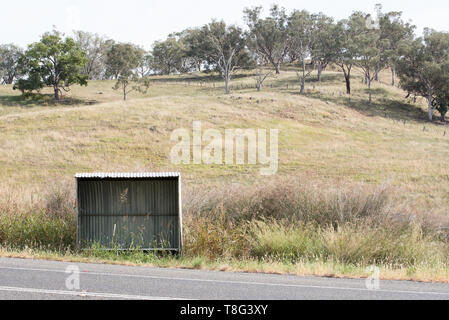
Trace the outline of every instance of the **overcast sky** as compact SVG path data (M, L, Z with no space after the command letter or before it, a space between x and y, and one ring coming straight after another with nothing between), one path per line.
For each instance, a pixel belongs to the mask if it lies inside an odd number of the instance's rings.
M104 35L119 41L136 43L150 49L153 41L164 39L169 33L182 30L188 27L200 26L208 22L213 18L222 19L229 23L235 23L243 26L243 8L263 5L266 13L273 2L288 9L306 9L311 12L322 12L337 19L342 19L359 10L369 13L374 13L374 7L376 3L383 3L384 11L402 11L405 20L411 19L420 34L425 26L441 31L449 31L449 0L392 0L384 1L376 0L372 1L348 0L271 0L184 0L120 0L16 0L8 1L2 0L0 15L0 43L13 43L24 46L39 39L40 35L56 26L58 30L70 34L74 29L88 31Z

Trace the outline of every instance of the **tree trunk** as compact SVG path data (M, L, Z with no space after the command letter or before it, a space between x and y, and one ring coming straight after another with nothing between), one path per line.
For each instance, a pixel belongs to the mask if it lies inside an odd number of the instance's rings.
M128 100L127 99L127 95L126 86L124 86L123 91L124 97L124 101Z
M322 79L322 75L323 67L321 63L319 63L318 66L318 82L321 82Z
M305 80L306 79L302 78L301 83L300 93L301 95L304 94L305 90Z
M257 91L260 92L262 88L262 80L263 82L262 77L263 77L262 72L262 67L260 71L259 69L259 73L256 85Z
M351 93L351 87L350 80L351 68L348 67L348 71L347 72L343 64L339 66L342 70L344 74L346 84L346 88L347 92L346 92L349 96Z
M230 93L229 85L230 79L229 80L229 75L226 74L225 77L225 93L228 94Z
M392 86L395 86L395 67L391 67L392 75Z
M55 100L58 101L60 100L59 89L57 85L55 85L54 88L54 92Z
M432 94L430 91L427 98L428 100L428 119L429 121L433 121L433 117L434 109L432 105Z
M369 105L373 104L372 103L372 99L371 84L371 79L368 79L368 83L369 99Z
M378 81L379 81L379 72L377 69L375 72L375 79L373 80Z
M305 74L306 64L304 59L303 58L302 65L302 74L301 83L300 94L304 94L305 88Z
M347 94L351 94L351 89L350 78L350 74L346 74L345 72L345 78L346 86Z
M276 74L280 74L280 60L278 63L274 63L275 70Z

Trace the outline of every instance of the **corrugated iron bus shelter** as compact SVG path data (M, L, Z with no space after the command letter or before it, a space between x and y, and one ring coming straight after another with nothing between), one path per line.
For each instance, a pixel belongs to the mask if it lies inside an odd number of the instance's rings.
M181 188L181 177L179 173L81 173L75 175L76 181L78 226L77 239L78 247L83 248L94 243L106 249L118 249L123 250L138 248L142 250L153 250L182 251L182 211Z

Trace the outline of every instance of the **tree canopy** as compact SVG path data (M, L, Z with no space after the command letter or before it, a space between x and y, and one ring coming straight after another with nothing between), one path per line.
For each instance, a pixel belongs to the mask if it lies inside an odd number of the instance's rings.
M129 74L130 70L133 70L137 68L141 62L145 53L143 49L133 44L127 43L113 43L107 53L106 73L112 77L117 80L121 74Z
M172 33L164 40L154 42L150 51L130 43L117 43L113 40L88 32L74 30L74 39L64 36L56 31L44 34L39 42L31 44L25 52L15 45L0 45L0 83L12 85L23 92L37 91L48 86L54 89L55 98L59 101L62 90L68 90L72 84L86 85L88 79L116 79L116 87L124 88L125 98L128 89L145 85L145 78L153 74L179 74L193 72L218 72L225 82L225 92L229 94L231 80L238 69L257 67L255 76L257 89L261 90L264 81L273 73L280 74L282 64L289 64L289 68L296 68L301 94L305 93L306 80L316 71L319 82L323 71L330 65L340 68L346 84L346 93L351 97L351 82L353 70L362 71L369 95L368 102L372 102L372 83L379 80L378 74L385 69L391 69L391 85L395 85L396 74L400 79L400 86L411 95L425 97L428 102L428 119L432 119L435 111L439 111L444 119L449 103L449 79L448 72L449 38L448 33L426 29L423 37L415 38L415 26L403 20L401 12L394 11L383 13L381 5L376 5L377 17L361 12L355 12L345 19L336 21L322 13L310 13L305 10L294 10L288 14L284 8L273 4L267 16L263 16L262 7L245 8L244 20L248 28L246 32L236 25L228 25L223 21L214 20L203 26Z
M68 91L73 84L87 85L87 76L82 74L82 70L86 63L86 59L85 54L78 45L72 38L68 37L64 39L62 34L55 31L51 33L44 34L39 42L31 44L21 58L19 63L24 75L17 83L15 87L23 92L28 91L38 90L48 85L54 89L54 95L56 100L60 100L62 90Z
M236 69L246 67L251 63L251 59L246 47L246 42L242 29L233 25L226 25L226 23L222 21L213 21L201 29L202 35L204 40L201 47L201 54L209 64L212 64L216 66L225 82L225 91L228 95L230 91L229 84L233 74Z
M288 31L287 33L288 23L288 18L284 8L280 8L276 5L273 5L270 11L270 16L264 19L260 18L262 7L256 7L252 9L245 9L245 20L250 30L248 38L253 41L255 47L258 51L267 61L273 65L277 74L280 74L280 65L286 58L289 52L290 41Z
M21 72L19 64L20 59L23 53L22 49L12 44L6 45L0 45L0 82L7 84L12 84L17 78L21 76Z
M398 62L398 72L401 82L401 87L408 92L426 98L428 103L428 119L432 121L434 112L439 109L443 110L447 103L447 92L449 92L449 33L441 32L437 32L433 30L427 29L423 38L419 38L410 43L404 43L401 48L401 56Z

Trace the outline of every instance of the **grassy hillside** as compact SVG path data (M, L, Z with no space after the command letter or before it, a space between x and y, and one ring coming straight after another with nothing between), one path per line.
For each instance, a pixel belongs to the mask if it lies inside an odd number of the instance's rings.
M125 103L119 92L112 91L113 81L91 81L88 87L74 87L59 104L54 103L48 90L38 97L24 99L9 86L0 86L0 255L64 259L72 261L101 261L163 266L204 267L217 269L345 276L366 276L366 266L377 263L382 269L382 278L449 281L449 226L449 174L446 162L449 157L449 133L442 122L427 123L424 100L406 100L404 91L389 85L390 75L387 71L374 86L374 102L368 105L368 94L360 73L355 70L351 100L346 94L343 74L332 71L325 72L322 83L317 83L315 74L308 80L306 96L299 95L299 85L294 70L287 70L267 81L262 92L256 91L254 75L249 71L238 74L232 81L232 94L225 95L222 81L215 75L198 74L152 78L150 91L146 95L132 94ZM101 251L75 252L74 247L76 225L73 214L75 172L108 171L175 171L183 175L185 236L184 257L160 257L138 253L112 255ZM179 128L192 129L192 121L202 121L203 129L251 128L279 129L279 172L275 177L261 177L258 165L172 165L169 158L172 131Z
M389 184L398 191L394 193L399 202L414 212L447 212L449 207L449 175L446 162L449 155L449 133L442 123L426 123L424 110L420 105L404 100L405 92L387 85L390 76L387 71L374 86L374 105L368 105L366 87L357 73L353 80L354 92L350 102L344 92L343 76L336 72L326 72L320 84L311 76L306 96L300 96L296 73L287 70L268 80L262 93L248 87L255 85L251 73L241 73L232 81L233 91L229 96L223 95L223 84L217 76L196 75L153 77L151 90L144 96L135 93L128 102L121 101L120 93L112 90L113 81L91 81L88 87L74 87L61 105L55 105L49 96L26 100L8 86L0 86L0 184L4 189L32 193L58 180L71 181L75 172L90 171L181 170L186 184L196 184L201 181L253 182L261 179L257 166L218 166L194 165L174 167L169 160L169 151L174 144L170 141L170 133L177 128L191 128L193 120L202 120L204 128L216 128L224 132L224 128L280 128L280 154L279 176L296 175L305 173L321 180Z

